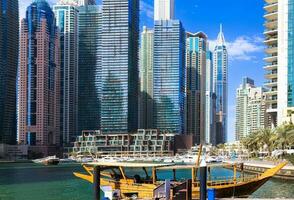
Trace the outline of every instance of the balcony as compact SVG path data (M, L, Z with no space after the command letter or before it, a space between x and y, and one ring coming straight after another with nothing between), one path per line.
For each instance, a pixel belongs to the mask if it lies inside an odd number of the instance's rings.
M277 63L271 63L269 64L264 66L264 69L267 70L273 70L277 69L278 66Z
M277 55L278 50L277 45L272 45L274 46L270 46L266 47L265 52L265 53L270 54L275 54L276 53Z
M266 3L269 4L277 3L279 1L277 0L265 0Z
M277 113L277 108L269 108L265 111L268 113Z
M264 58L264 61L268 63L277 62L278 57L277 56L276 54L271 54L273 55L269 55L269 56Z
M265 10L270 13L271 12L277 11L278 9L278 3L276 2L272 2L274 3L266 4L265 3L264 10Z
M277 38L278 30L279 29L276 28L272 29L267 29L264 31L264 35L269 38L272 37L273 37Z
M277 29L278 27L278 21L276 20L269 20L265 22L264 25L267 29Z
M277 78L277 73L274 73L273 72L265 74L265 78L270 80L273 79Z
M274 12L269 12L265 13L264 18L268 20L277 20L278 16L278 12L276 11L272 11Z
M273 89L264 93L269 97L272 96L276 96L278 93L279 92L275 89Z
M273 81L269 81L264 84L264 86L269 88L276 87L277 87L277 80Z
M267 45L270 46L276 45L278 42L278 38L276 37L268 37L270 38L265 38L267 39L263 42Z

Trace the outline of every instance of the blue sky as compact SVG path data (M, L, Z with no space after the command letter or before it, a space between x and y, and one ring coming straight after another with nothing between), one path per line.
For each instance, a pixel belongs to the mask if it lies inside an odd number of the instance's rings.
M262 85L264 81L263 60L264 53L263 38L263 7L264 3L263 0L175 0L176 3L175 8L176 18L182 21L186 31L193 32L203 31L207 34L212 45L216 39L219 29L219 24L222 23L225 36L227 43L229 54L229 122L229 141L233 140L234 136L235 116L235 97L236 89L240 84L242 80L242 77L247 76L254 79L257 85ZM141 0L141 28L144 24L149 27L153 27L153 0ZM25 8L33 1L31 0L20 0L20 7L21 17L23 17ZM47 0L52 4L58 0Z
M263 8L264 2L261 0L175 0L176 3L175 8L176 18L182 21L186 31L193 32L203 31L207 34L212 44L213 44L219 31L219 24L222 23L224 32L228 47L229 55L229 83L228 136L229 141L234 140L235 120L235 96L236 90L242 81L242 77L247 76L253 78L258 86L262 85L264 81L263 61L264 51L263 41ZM142 12L141 17L141 24L152 27L153 21L152 16L153 10L153 0L144 0L141 4L141 8Z

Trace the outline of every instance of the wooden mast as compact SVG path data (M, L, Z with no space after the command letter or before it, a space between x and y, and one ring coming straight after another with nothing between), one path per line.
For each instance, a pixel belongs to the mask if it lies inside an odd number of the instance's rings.
M200 143L198 155L196 162L196 167L194 168L192 168L192 182L195 182L196 178L194 177L197 177L197 173L200 162L201 155L202 153L202 149L203 145L201 144Z

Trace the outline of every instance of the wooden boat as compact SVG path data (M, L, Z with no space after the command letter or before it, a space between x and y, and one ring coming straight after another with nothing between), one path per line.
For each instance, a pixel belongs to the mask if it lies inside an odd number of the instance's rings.
M94 184L94 179L99 181L101 186L110 186L114 190L119 190L121 198L125 198L135 196L139 199L153 199L156 195L156 191L165 183L157 179L157 174L160 170L171 171L174 177L170 177L170 193L172 197L171 199L198 199L200 194L200 185L198 180L196 180L196 176L198 167L194 165L187 166L185 165L171 165L167 164L145 163L104 162L98 163L90 163L82 165L89 174L74 173L75 176L90 182ZM215 189L216 197L218 198L247 197L258 189L288 163L285 162L280 164L275 167L264 172L263 174L251 176L245 176L237 177L237 164L234 164L234 176L232 179L220 180L217 181L213 180L207 182L207 188ZM191 188L186 188L182 185L189 185L182 181L176 180L176 172L183 169L187 170L191 170ZM145 175L144 174L144 179L141 174L136 174L132 176L126 174L127 171L136 172L141 168ZM208 165L208 168L224 166L219 164ZM181 193L185 193L187 198L181 197ZM147 173L151 171L152 172L151 176Z

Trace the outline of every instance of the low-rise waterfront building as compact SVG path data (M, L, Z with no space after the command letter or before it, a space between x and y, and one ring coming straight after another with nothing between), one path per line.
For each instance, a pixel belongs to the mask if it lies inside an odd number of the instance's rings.
M174 152L174 146L175 134L167 133L161 133L155 129L139 129L136 133L128 134L104 134L99 130L87 131L83 131L81 136L78 136L73 148L70 150L71 154L80 155L89 155L102 156L106 155L127 156L158 155L172 155Z

